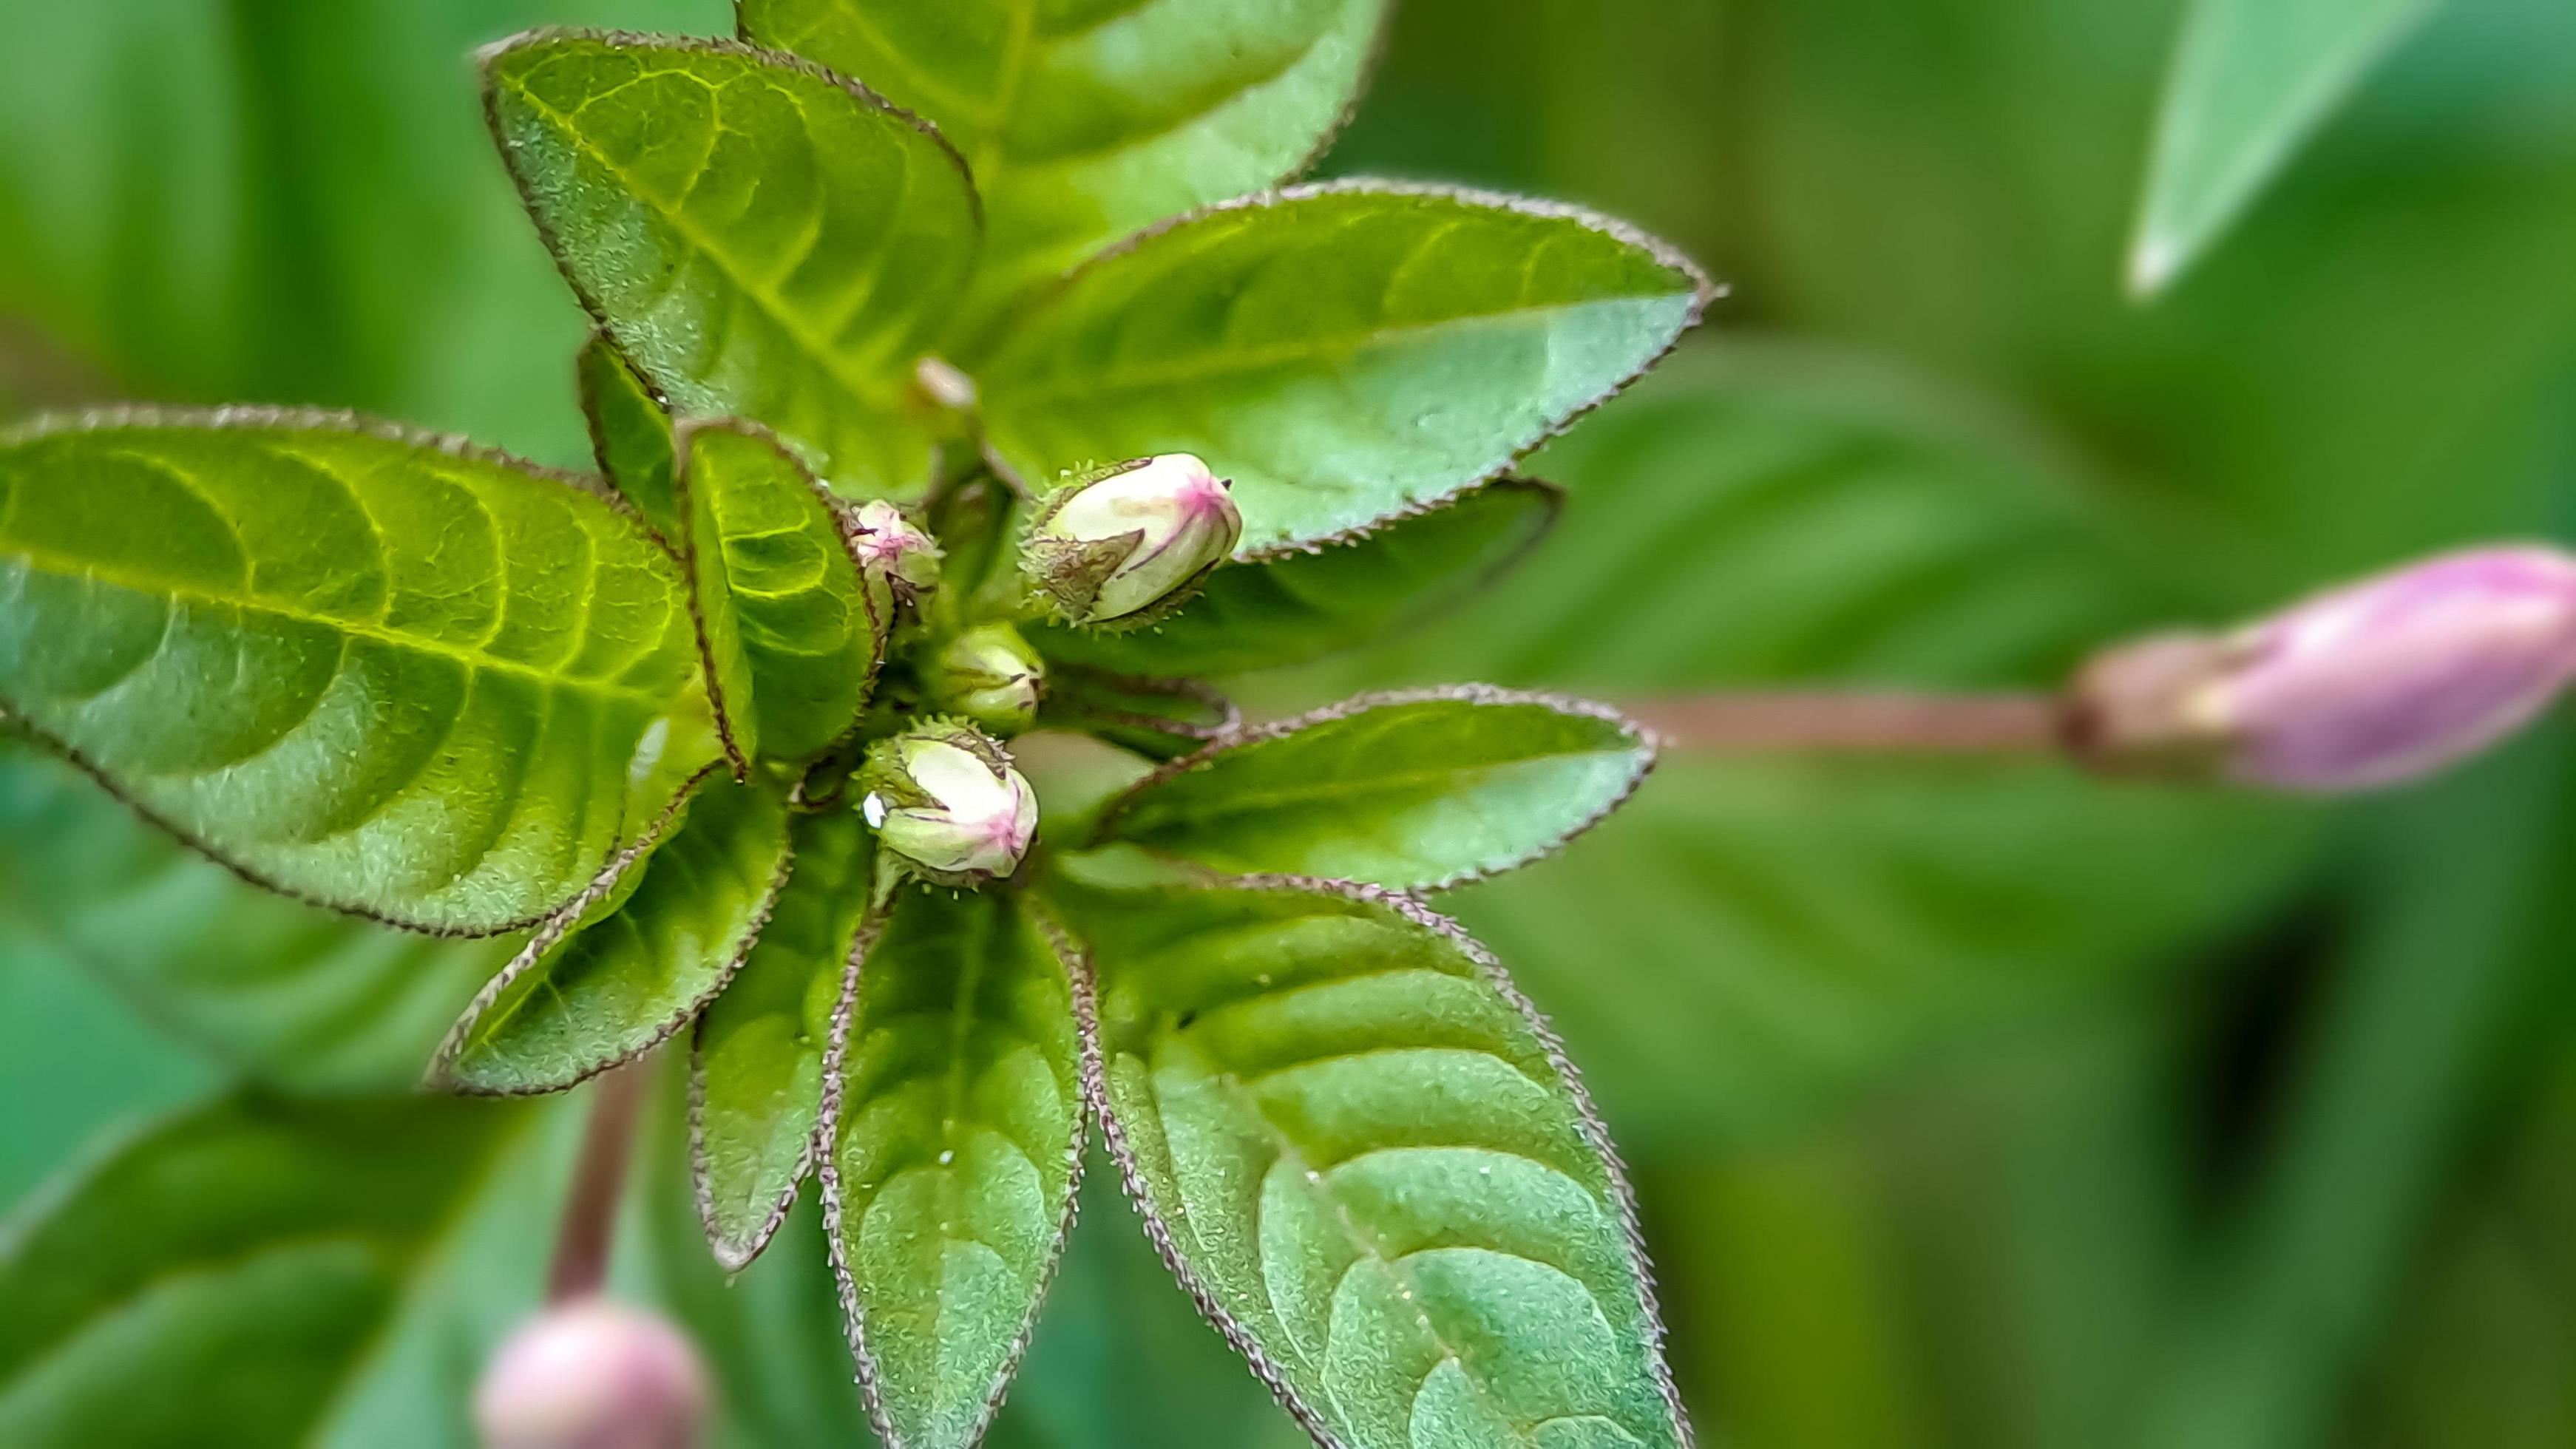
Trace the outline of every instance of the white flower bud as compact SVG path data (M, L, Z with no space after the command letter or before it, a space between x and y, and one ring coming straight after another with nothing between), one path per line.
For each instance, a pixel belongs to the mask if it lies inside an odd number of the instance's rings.
M1050 496L1031 529L1024 561L1035 586L1068 622L1087 625L1130 618L1180 598L1233 550L1242 533L1242 519L1223 482L1192 454L1168 454L1130 463L1106 474L1066 486Z
M943 553L936 540L892 504L880 500L867 502L845 516L845 528L852 552L864 568L880 573L905 600L914 600L938 587Z
M517 1329L496 1353L475 1392L474 1417L486 1449L692 1449L702 1441L709 1400L708 1378L693 1347L670 1323L642 1309L591 1299L552 1307Z
M1033 837L1037 822L1037 797L1000 746L971 727L935 720L873 745L857 778L861 814L878 833L881 844L925 880L968 888L1015 872Z
M2110 650L2086 668L2075 687L2072 716L2078 747L2107 765L2180 765L2268 786L2317 792L2361 789L2419 778L2496 742L2543 711L2576 673L2576 558L2540 547L2501 547L2448 555L2322 594L2228 636L2170 635Z
M959 714L991 733L1006 736L1026 730L1034 721L1042 693L1043 664L1016 629L1006 623L989 623L961 632L938 647L925 662L921 673L926 694L935 707Z

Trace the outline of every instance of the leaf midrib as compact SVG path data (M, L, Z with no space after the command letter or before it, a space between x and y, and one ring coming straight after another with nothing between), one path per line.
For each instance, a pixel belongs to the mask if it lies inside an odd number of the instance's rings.
M620 165L578 128L572 117L540 98L521 79L512 86L531 108L543 114L565 141L592 159L617 181L622 191L661 218L792 341L829 380L854 399L881 415L893 411L894 388L871 385L848 375L836 350L808 332L796 312L764 285L755 285L716 242L682 211L652 197L637 185L630 169ZM658 74L688 75L675 69Z
M1167 821L1184 822L1328 802L1347 794L1375 794L1388 789L1410 789L1460 779L1479 782L1505 771L1559 761L1635 754L1634 750L1594 748L1542 752L1479 766L1439 767L1371 776L1363 780L1320 781L1303 787L1284 786L1238 793L1191 810L1166 805L1164 813ZM1149 825L1154 822L1146 807L1154 796L1152 791L1140 795L1122 816L1145 813ZM1203 786L1211 776L1175 775L1169 783L1176 784L1186 781ZM1127 821L1112 819L1113 830Z
M13 543L0 550L0 557L16 557L44 575L103 583L143 596L219 605L321 628L348 638L363 639L452 662L470 670L479 669L525 677L547 687L635 701L661 712L679 703L679 695L663 696L609 680L565 674L518 660L462 648L374 624L301 609L282 602L217 589L201 584L180 584L98 564L26 543ZM595 589L584 591L585 603L595 595Z
M1262 347L1216 351L1157 367L1101 370L1046 384L1012 386L1006 373L992 384L995 402L1010 404L1113 395L1249 374L1295 364L1332 364L1350 361L1368 350L1443 331L1500 327L1518 321L1618 304L1688 298L1693 294L1686 285L1670 292L1641 292L1467 314L1415 325L1383 327L1364 332L1317 335ZM1042 336L1034 327L1022 335Z

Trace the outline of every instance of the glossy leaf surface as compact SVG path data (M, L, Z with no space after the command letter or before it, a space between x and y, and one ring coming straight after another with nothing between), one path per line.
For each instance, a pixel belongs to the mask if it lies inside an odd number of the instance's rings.
M819 753L850 731L869 693L890 621L892 602L882 582L864 578L828 497L775 441L737 424L693 424L686 428L680 492L688 522L684 551L696 587L700 622L732 727L744 753L798 762Z
M841 1054L832 1153L823 1181L855 1353L882 1439L901 1449L961 1449L980 1436L1016 1364L1071 1219L1085 1117L1071 969L1030 907L1010 892L904 891L861 968L855 1007Z
M683 1027L734 976L755 942L788 874L791 851L787 815L777 795L764 784L736 785L719 778L702 785L666 838L616 880L596 886L564 929L541 932L468 1008L441 1048L432 1079L450 1089L486 1094L559 1090L636 1057Z
M725 43L537 32L485 55L486 88L493 129L532 214L570 281L628 359L681 414L752 418L800 446L835 490L862 496L915 496L927 485L932 436L907 399L912 364L963 285L974 260L980 221L962 164L934 134L860 89L787 58Z
M1284 888L1068 892L1067 903L1100 971L1100 1091L1113 1147L1159 1243L1197 1297L1302 1421L1354 1449L1461 1445L1680 1445L1689 1441L1670 1388L1625 1189L1588 1104L1537 1020L1479 948L1419 906L1289 885Z
M1398 890L1433 889L1506 870L1546 854L1605 815L1633 790L1653 761L1653 747L1633 725L1602 708L1548 697L1465 688L1364 698L1252 732L1165 767L1110 807L1103 835L1229 874L1281 873L1361 881Z
M657 814L698 761L696 664L676 571L631 519L574 481L456 445L317 417L236 411L208 415L112 414L0 444L0 703L176 832L284 891L427 930L489 934L532 922L583 888L626 834Z
M738 9L746 38L796 51L869 85L936 124L967 158L990 215L984 292L995 294L1050 273L1151 222L1291 178L1319 151L1356 96L1386 5L1385 0L1167 0L1152 5L968 0L929 6L898 0L741 0Z
M1697 317L1709 294L1707 280L1660 244L1579 211L1472 193L1342 183L1294 190L1189 217L1090 263L1034 310L982 373L990 441L1033 487L1089 462L1183 451L1199 454L1232 485L1245 522L1240 554L1329 538L1411 512L1489 477L1652 364Z

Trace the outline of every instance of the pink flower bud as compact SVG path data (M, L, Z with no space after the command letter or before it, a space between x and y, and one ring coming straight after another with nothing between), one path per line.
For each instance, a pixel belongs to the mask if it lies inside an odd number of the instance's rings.
M1177 604L1233 550L1242 533L1242 518L1223 481L1193 454L1169 454L1134 461L1070 482L1050 495L1036 518L1026 543L1025 563L1036 589L1067 622L1085 625L1146 618Z
M642 1309L592 1299L554 1306L520 1327L496 1353L475 1393L474 1417L487 1449L694 1449L702 1440L709 1398L706 1376L695 1350L670 1323Z
M2423 776L2498 741L2543 711L2576 672L2576 558L2542 547L2497 547L2447 555L2312 597L2230 636L2164 635L2107 652L2086 668L2075 686L2073 716L2079 747L2110 766L2192 764L2254 784L2322 792L2378 787Z
M844 526L853 553L862 567L886 579L903 599L912 600L938 587L943 552L935 539L890 503L872 500L847 514Z
M924 881L968 889L1014 873L1033 839L1038 819L1037 797L1002 747L967 724L934 719L872 745L856 778L860 813L888 851Z

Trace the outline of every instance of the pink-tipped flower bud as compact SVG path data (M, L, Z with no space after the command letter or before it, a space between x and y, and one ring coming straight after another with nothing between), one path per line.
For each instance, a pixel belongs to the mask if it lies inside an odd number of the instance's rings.
M1160 606L1175 604L1233 550L1242 533L1242 520L1224 481L1216 478L1200 458L1186 454L1169 454L1136 461L1065 485L1050 496L1031 527L1024 561L1035 588L1067 622L1081 625L1135 620Z
M937 587L941 577L942 551L936 540L893 505L882 500L865 503L847 515L845 526L852 552L863 568L882 576L902 599L913 602Z
M486 1449L692 1449L702 1442L709 1401L708 1379L694 1348L669 1322L645 1310L595 1299L553 1306L515 1331L494 1356L475 1392L474 1418Z
M1034 722L1041 699L1044 671L1042 662L1017 629L1006 623L982 624L953 636L933 650L921 670L925 693L934 707L959 714L990 733L1006 737L1026 730Z
M874 744L856 778L860 811L885 848L925 881L956 887L971 887L1014 873L1032 840L1038 819L1035 793L999 745L973 728L949 721L932 721Z
M2280 788L2325 792L2390 785L2425 775L2492 744L2541 713L2576 673L2576 557L2542 547L2498 547L2447 555L2312 597L2231 635L2164 635L2108 651L2085 668L2074 688L2072 718L2079 746L2105 765L2182 768Z

